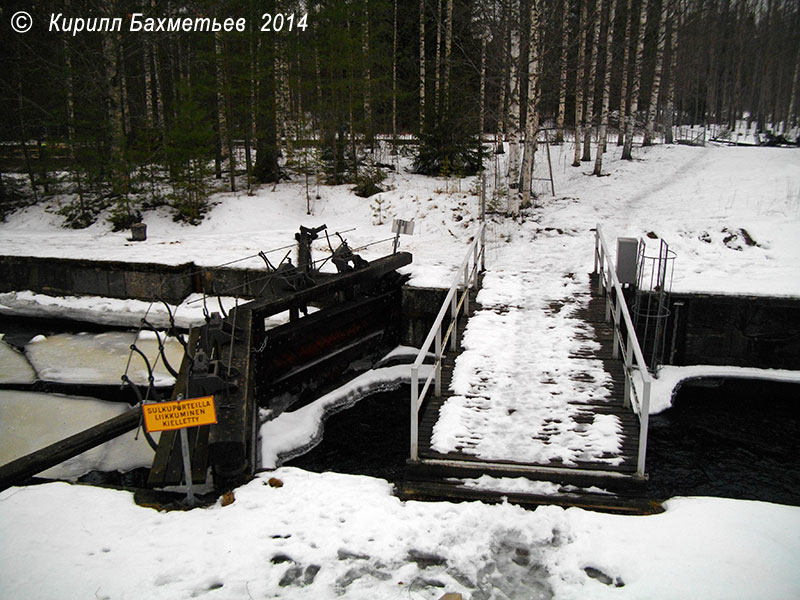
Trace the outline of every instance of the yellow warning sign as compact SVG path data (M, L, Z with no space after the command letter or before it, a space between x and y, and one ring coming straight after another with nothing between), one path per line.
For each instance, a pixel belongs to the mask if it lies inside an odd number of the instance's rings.
M183 400L143 405L143 410L145 425L148 432L166 431L217 423L213 396L193 398Z

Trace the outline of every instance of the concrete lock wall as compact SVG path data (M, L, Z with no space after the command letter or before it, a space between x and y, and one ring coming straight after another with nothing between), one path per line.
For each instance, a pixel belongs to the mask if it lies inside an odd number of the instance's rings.
M190 263L174 266L143 263L135 263L13 256L0 256L0 292L28 290L49 295L92 295L116 298L128 298L148 300L157 295L172 303L178 303L193 291L191 274L195 266Z
M436 288L421 288L405 286L402 290L401 305L401 317L400 332L401 344L419 348L423 344L446 297L448 290Z
M674 365L710 364L782 369L798 369L800 365L800 299L744 296L702 295L673 295L671 299L671 317L668 326L667 349L671 348L673 334L675 339Z

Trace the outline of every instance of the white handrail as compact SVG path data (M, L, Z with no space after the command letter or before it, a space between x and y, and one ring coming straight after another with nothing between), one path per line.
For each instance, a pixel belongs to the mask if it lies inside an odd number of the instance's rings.
M418 461L418 412L432 381L435 377L435 394L438 398L441 394L441 369L444 352L443 348L450 340L451 350L456 350L457 340L457 321L462 305L468 313L470 288L477 289L479 272L483 270L485 247L485 221L480 226L457 272L434 322L411 368L411 409L410 422L411 426L410 453L410 461ZM432 344L436 344L434 349L436 358L435 367L427 377L420 392L419 387L419 369ZM451 318L443 338L442 333L443 322L449 309ZM457 290L463 283L463 292L458 299Z
M625 377L624 406L632 406L631 397L636 395L639 405L640 430L636 474L642 478L645 473L645 463L649 418L650 393L652 380L641 350L623 292L608 250L608 246L599 224L596 228L594 266L594 273L598 275L598 282L606 296L606 321L614 321L613 358L619 358L619 348L622 344L625 350L623 358ZM642 398L638 398L633 379L633 366L634 359L642 381ZM621 322L625 324L626 336L624 341L621 326ZM614 294L609 293L609 287L613 288Z

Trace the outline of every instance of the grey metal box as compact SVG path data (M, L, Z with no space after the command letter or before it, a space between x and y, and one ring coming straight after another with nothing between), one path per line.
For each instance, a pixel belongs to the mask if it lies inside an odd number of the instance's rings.
M616 270L617 276L621 284L626 284L635 285L637 280L637 264L639 240L637 238L621 237L617 239L617 261Z

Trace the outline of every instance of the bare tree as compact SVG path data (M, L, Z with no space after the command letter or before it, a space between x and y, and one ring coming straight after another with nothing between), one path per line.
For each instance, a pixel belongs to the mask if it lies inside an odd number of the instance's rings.
M486 62L487 32L482 32L481 37L480 77L479 108L479 139L482 141L485 125L485 101L486 79Z
M397 10L398 0L394 0L393 5L393 32L392 65L392 130L393 152L396 151L397 135L397 40L398 29L397 26Z
M625 36L623 42L624 49L623 54L620 94L619 111L619 127L617 145L622 146L624 142L624 125L627 121L628 113L628 76L630 68L629 64L630 60L631 31L633 18L632 11L632 0L627 0Z
M419 70L419 108L420 134L423 132L425 124L425 85L426 73L425 68L426 64L425 49L425 0L420 0L419 9L420 20L419 33L419 61L420 65Z
M790 95L790 100L788 112L788 121L792 127L796 126L798 122L797 100L798 92L798 80L800 80L800 50L798 50L795 60L795 67Z
M507 173L509 187L517 187L519 172L519 143L521 132L520 82L519 71L520 49L520 37L519 22L520 8L518 0L511 0L510 12L511 42L510 62L509 67L510 72L509 77L510 82L509 91L509 113L507 119L507 124L509 144L509 153ZM518 213L518 208L515 194L509 194L510 210L512 214Z
M441 73L441 52L442 6L443 0L438 0L437 15L437 22L435 56L435 71L434 94L434 102L436 112L439 109Z
M563 143L564 139L564 127L566 111L567 84L568 78L568 58L569 36L569 0L561 0L561 44L560 67L559 94L559 100L556 124L557 129L555 142Z
M631 90L630 110L625 123L625 138L623 148L622 159L632 160L632 144L634 132L636 116L638 109L638 100L641 81L644 46L644 40L647 23L647 10L648 0L642 0L639 17L639 28L637 38L637 50L635 55L633 68L634 74Z
M673 134L675 103L675 92L677 76L677 71L678 30L680 26L680 12L678 9L679 0L670 0L672 11L670 19L670 52L669 75L666 98L665 115L665 143L672 144L674 140ZM742 68L739 62L737 69Z
M449 109L449 86L451 67L451 57L453 26L453 0L447 0L447 8L445 32L444 70L443 95L441 113Z
M584 132L584 145L582 161L591 161L591 136L594 120L594 99L595 95L596 81L599 76L597 73L597 65L600 46L601 19L602 13L602 0L597 0L594 11L595 15L595 24L590 56L590 70L588 80L588 88L586 117L587 125Z
M578 52L578 60L575 89L575 141L573 167L578 167L581 163L581 140L582 136L584 89L585 83L584 79L585 69L585 50L587 39L586 25L588 0L585 0L582 4L579 23L578 33L580 37Z
M371 82L371 69L370 40L370 23L369 0L364 0L364 26L362 32L363 37L362 46L362 54L364 62L364 98L363 102L364 110L364 128L368 143L372 144L373 138L372 115Z
M522 209L531 205L531 186L539 124L538 96L539 84L539 66L540 62L538 54L539 36L539 13L538 0L530 0L530 35L528 71L527 106L526 128L521 179Z
M613 52L614 26L616 7L616 0L611 0L609 12L605 46L606 48L601 108L598 136L598 144L593 175L601 176L602 170L603 153L605 152L609 114L610 96L610 88L613 58Z
M500 61L500 79L498 105L497 114L497 152L502 151L502 143L506 132L507 114L506 109L507 91L510 87L510 74L509 63L511 35L508 19L506 18L508 6L508 0L501 0L501 37L502 43Z
M662 76L664 53L666 38L666 29L669 5L668 0L662 0L658 28L657 26L658 36L656 58L653 80L652 84L644 136L643 145L647 146L652 144L653 137L658 105L658 100Z

